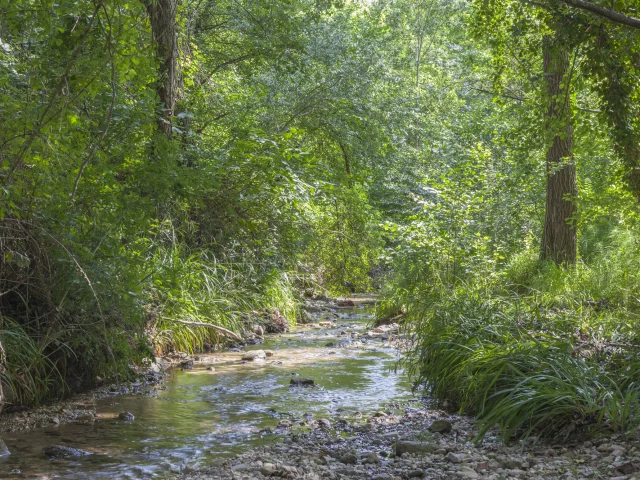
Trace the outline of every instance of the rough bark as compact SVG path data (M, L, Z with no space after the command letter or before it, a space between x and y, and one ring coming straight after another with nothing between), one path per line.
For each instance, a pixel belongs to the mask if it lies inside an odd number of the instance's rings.
M569 67L569 55L547 37L544 48L543 62L548 102L546 129L551 142L546 155L546 209L541 254L542 260L551 259L557 264L572 264L576 262L577 248L577 237L575 227L572 222L577 210L575 200L577 193L576 166L573 162L573 133L569 101L570 80Z
M176 16L177 12L177 0L143 0L149 17L153 39L156 46L156 52L160 62L160 79L157 87L157 91L161 104L158 121L160 130L168 136L172 137L172 118L174 114L177 100L182 89L182 78L178 62L178 49Z

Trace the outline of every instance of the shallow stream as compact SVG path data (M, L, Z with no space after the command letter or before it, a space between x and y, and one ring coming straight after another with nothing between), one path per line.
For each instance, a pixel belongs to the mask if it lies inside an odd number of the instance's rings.
M282 419L296 421L325 418L333 422L341 417L350 421L380 408L383 403L411 398L409 380L396 369L397 351L383 340L363 335L372 319L367 307L340 309L337 314L320 314L317 319L334 321L331 327L318 328L317 324L300 326L287 334L267 336L265 343L246 348L271 350L275 353L264 362L242 362L243 352L226 352L203 356L192 370L173 369L155 396L114 396L96 401L97 420L93 423L69 423L22 433L1 434L12 455L0 458L0 478L81 478L104 479L167 478L183 470L186 465L206 465L213 459L234 455L250 447L277 441L278 435L263 430L275 428ZM84 457L50 460L43 453L44 448L53 444L79 448L94 453ZM312 388L290 387L291 378L311 378L318 385ZM135 415L135 422L118 421L118 412L129 411ZM358 347L351 342L358 337Z

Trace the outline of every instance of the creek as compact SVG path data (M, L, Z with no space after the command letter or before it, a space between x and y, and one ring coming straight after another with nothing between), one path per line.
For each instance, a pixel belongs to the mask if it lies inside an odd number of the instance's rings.
M248 346L245 350L260 349L275 352L264 362L242 362L243 352L222 352L202 356L191 370L172 369L154 396L135 396L117 395L95 401L96 421L92 423L67 423L22 433L2 433L11 454L0 459L0 478L81 478L104 479L168 478L194 465L204 466L214 459L232 456L252 447L278 441L278 423L283 420L300 421L325 418L332 423L341 419L352 422L379 409L383 404L411 399L411 386L405 375L397 369L398 351L384 336L366 334L373 318L370 306L360 306L314 315L315 324L296 326L289 333L267 336L263 345ZM42 451L51 444L69 446L89 451L93 455L61 459L48 459ZM310 388L289 386L292 378L311 378L318 385ZM133 422L118 421L118 412L127 411L136 415ZM319 328L317 321L331 321L333 325Z

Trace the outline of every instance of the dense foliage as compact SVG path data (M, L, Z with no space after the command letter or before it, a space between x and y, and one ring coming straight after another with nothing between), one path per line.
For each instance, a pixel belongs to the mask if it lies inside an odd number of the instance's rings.
M118 0L0 1L0 335L5 352L3 382L12 402L38 403L102 379L128 376L132 365L170 350L195 351L220 344L223 336L188 322L207 322L242 334L252 323L278 317L295 323L301 294L380 290L379 317L402 319L412 343L405 360L419 387L428 389L436 400L481 416L485 431L499 424L505 439L535 433L553 435L609 429L631 432L637 427L638 375L636 358L640 252L638 248L638 69L637 1L599 2L550 1L395 0L391 2L150 0L127 2ZM566 173L571 189L557 190L552 181ZM569 218L550 219L555 211L571 211Z

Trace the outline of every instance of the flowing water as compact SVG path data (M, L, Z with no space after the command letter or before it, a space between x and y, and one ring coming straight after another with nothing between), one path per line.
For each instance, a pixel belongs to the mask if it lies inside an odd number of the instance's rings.
M1 435L12 455L0 458L0 478L91 478L100 479L167 478L195 462L205 465L212 459L235 455L250 447L278 441L278 436L263 430L275 427L281 419L327 418L333 422L338 417L349 420L377 409L385 402L410 399L410 385L406 377L396 370L397 350L377 340L367 340L362 349L348 345L353 333L363 333L373 316L362 307L341 310L331 327L319 329L316 325L296 327L292 332L267 338L264 344L246 349L271 349L275 354L264 363L242 363L242 352L227 352L203 357L193 370L173 370L156 396L115 396L96 401L97 421L90 424L64 424L23 433L8 433ZM69 446L91 451L93 455L67 459L49 460L42 450L52 444ZM291 378L311 378L319 385L312 388L290 387ZM118 412L129 411L135 415L135 422L124 422L117 420ZM216 368L214 372L207 369L212 365Z

